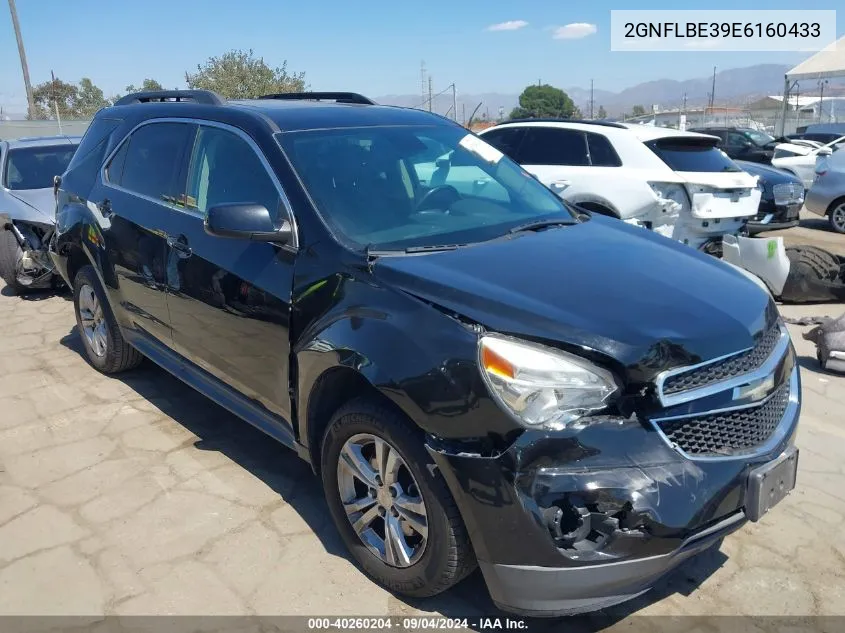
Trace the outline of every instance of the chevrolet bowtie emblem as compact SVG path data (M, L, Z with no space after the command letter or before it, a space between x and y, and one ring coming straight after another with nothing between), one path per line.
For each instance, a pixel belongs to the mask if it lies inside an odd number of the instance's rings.
M733 399L745 401L757 401L762 399L769 395L774 389L775 385L775 374L769 376L735 388L733 392Z

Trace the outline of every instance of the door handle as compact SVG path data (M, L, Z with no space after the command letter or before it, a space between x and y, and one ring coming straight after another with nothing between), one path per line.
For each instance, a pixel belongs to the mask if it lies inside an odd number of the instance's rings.
M550 188L556 191L562 191L571 185L571 181L565 180L558 180L550 183Z
M187 239L182 235L176 237L167 235L166 240L167 245L175 251L180 258L186 258L192 256L192 249L188 246Z

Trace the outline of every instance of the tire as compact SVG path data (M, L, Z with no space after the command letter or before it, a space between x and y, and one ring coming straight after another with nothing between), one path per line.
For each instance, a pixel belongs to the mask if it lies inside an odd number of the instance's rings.
M27 287L22 285L18 282L16 273L17 263L22 256L23 252L13 234L8 230L0 227L0 276L5 282L7 286L17 294L22 294L27 291Z
M476 559L458 509L445 482L424 447L422 434L397 412L367 399L357 399L344 406L334 414L325 434L322 445L321 474L328 505L334 522L343 540L357 562L370 577L392 592L418 598L434 596L452 587L475 569ZM341 465L341 452L348 441L369 436L386 442L390 449L396 450L414 481L408 488L423 501L427 530L427 539L416 560L402 561L406 566L391 565L371 550L354 529L345 509L341 495ZM418 535L402 535L403 542ZM387 516L382 522L382 532L387 524ZM375 519L376 530L379 519Z
M802 245L787 248L786 253L790 263L790 271L780 297L781 301L792 303L803 303L807 302L840 300L845 294L845 287L842 283L841 276L841 265L837 257L823 249L811 246Z
M116 374L137 367L144 357L124 340L93 267L89 265L81 268L74 279L73 288L73 299L78 331L82 340L86 355L91 365L103 374ZM86 326L93 321L92 332L87 333ZM99 310L91 308L95 305Z
M842 234L845 234L845 199L840 199L833 202L828 212L828 218L830 225L832 231Z

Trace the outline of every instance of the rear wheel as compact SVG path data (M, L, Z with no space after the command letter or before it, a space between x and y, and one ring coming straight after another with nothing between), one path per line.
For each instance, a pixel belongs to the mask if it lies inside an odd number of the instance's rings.
M829 218L829 222L832 230L838 233L845 233L845 199L841 199L836 201L832 204L828 214Z
M138 366L143 359L142 354L125 342L108 304L103 289L92 266L85 266L78 271L74 281L74 303L78 329L82 339L87 358L94 367L104 374L118 373Z
M445 483L425 449L421 434L397 412L366 399L358 399L341 408L332 418L322 446L322 479L332 518L347 547L366 573L389 590L415 597L433 596L453 586L473 570L476 563L466 530L456 505Z
M23 252L13 234L8 230L0 228L0 277L2 277L8 287L17 294L22 294L28 289L17 281L17 274L18 264L23 256Z

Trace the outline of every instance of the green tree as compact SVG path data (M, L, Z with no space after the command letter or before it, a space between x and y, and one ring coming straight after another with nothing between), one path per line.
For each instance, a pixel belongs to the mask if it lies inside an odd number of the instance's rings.
M304 73L288 73L286 60L280 67L272 68L265 63L263 58L256 58L251 48L249 51L233 50L218 57L211 57L202 65L197 65L197 72L193 74L186 73L186 83L190 88L211 90L228 99L254 98L267 94L286 92L299 92L305 89Z
M646 112L645 108L641 105L634 105L632 109L632 116L636 117L638 116L642 116L646 114Z
M103 91L98 87L88 78L82 78L79 83L78 90L75 116L83 118L90 118L99 110L110 105L109 101L105 99Z
M599 119L606 119L607 117L607 113L603 106L600 105L598 111L598 115L597 115Z
M147 78L142 81L141 87L137 87L133 84L126 86L125 90L128 95L135 92L164 90L163 86L157 81L153 79Z
M33 87L33 96L35 103L35 112L32 118L41 119L47 119L55 116L56 108L58 108L59 116L63 118L74 118L78 116L77 110L79 98L79 88L74 84L68 83L56 78L54 81L46 81Z
M562 90L547 84L542 85L533 85L526 88L519 97L519 106L511 112L510 118L537 118L541 117L560 118L571 118L578 111L571 98Z

